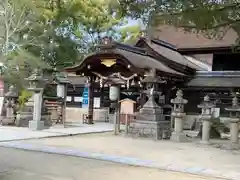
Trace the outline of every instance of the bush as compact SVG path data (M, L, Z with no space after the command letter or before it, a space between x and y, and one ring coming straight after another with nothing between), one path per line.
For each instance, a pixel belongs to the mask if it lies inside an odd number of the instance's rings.
M24 107L26 102L32 97L33 93L24 89L20 91L20 96L18 98L19 110L21 111Z

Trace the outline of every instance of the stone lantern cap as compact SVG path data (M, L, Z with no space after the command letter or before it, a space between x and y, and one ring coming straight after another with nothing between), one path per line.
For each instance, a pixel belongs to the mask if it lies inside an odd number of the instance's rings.
M56 73L55 74L54 80L56 83L63 84L67 84L71 82L69 80L66 73L62 72L58 72Z
M142 83L151 83L158 84L165 83L165 81L161 79L161 78L156 75L156 69L152 69L142 81Z
M37 92L42 90L44 88L40 86L43 86L43 82L47 81L48 80L43 78L43 74L41 72L40 73L38 69L35 69L32 74L33 75L31 75L27 78L24 79L27 80L29 82L30 88L29 86L28 90L35 91Z
M25 78L25 80L30 81L34 81L39 82L40 81L44 81L42 74L40 73L39 72L36 68L33 73L32 72L32 76L31 74L28 78Z
M232 99L232 106L225 108L226 111L233 112L240 112L240 107L238 103L238 99L235 95Z
M172 99L171 98L171 103L174 104L175 104L178 105L176 104L183 105L189 103L187 102L189 101L183 98L183 94L182 90L178 90L176 94L176 98Z
M14 90L14 86L10 86L9 89L9 90L5 95L6 98L17 98L18 96L18 95Z
M198 105L198 108L207 109L213 108L217 106L216 105L210 101L210 99L208 95L207 95L203 97L205 98L204 99L201 104Z

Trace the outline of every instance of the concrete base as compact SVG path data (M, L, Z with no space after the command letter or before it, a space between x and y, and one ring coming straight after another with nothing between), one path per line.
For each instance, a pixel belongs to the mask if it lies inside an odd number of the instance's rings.
M164 139L166 138L166 131L169 131L170 133L170 121L153 121L141 120L137 120L129 124L129 135L133 135L137 137L140 137L151 138L155 140Z
M213 144L209 141L206 141L202 140L201 139L200 144L206 145L210 145Z
M172 141L179 142L187 142L188 140L186 135L182 132L172 132L170 140Z
M238 143L230 143L226 145L224 145L224 147L225 149L230 150L239 150L240 148L240 144Z
M54 126L53 124L51 128L57 128L55 129L59 128L61 129L66 127L65 126L64 124L63 124L54 124Z
M28 126L30 130L43 130L44 128L44 121L39 121L31 120L33 121L29 121L29 126Z

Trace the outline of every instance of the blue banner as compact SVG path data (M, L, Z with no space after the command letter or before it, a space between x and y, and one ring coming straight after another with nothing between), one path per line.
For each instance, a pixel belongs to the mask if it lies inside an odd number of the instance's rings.
M88 87L85 87L82 95L82 108L88 108L89 104L89 91Z

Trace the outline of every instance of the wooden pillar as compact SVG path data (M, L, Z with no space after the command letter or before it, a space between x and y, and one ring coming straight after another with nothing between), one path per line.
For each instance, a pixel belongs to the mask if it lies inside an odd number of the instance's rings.
M89 102L88 113L88 124L93 124L93 115L94 111L93 113L94 109L94 95L93 97L94 90L94 86L93 79L94 78L90 77L89 84L89 100L88 104Z

